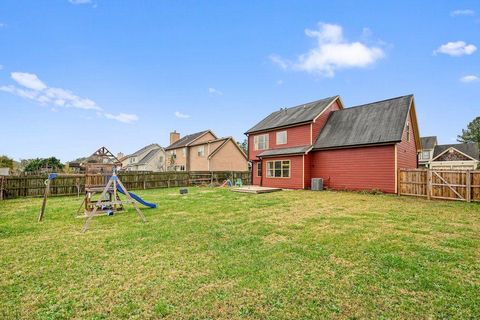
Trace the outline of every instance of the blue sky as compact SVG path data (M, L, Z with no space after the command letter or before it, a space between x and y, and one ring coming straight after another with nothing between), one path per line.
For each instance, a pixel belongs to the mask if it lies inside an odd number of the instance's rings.
M113 152L130 153L153 141L167 146L169 132L175 129L183 134L210 128L220 136L231 136L243 141L245 131L272 111L339 94L347 107L412 93L415 97L421 135L437 135L441 143L452 143L463 127L480 113L480 7L479 1L158 1L69 0L33 1L3 0L0 5L0 153L19 159L37 157L56 156L65 161L90 154L103 144Z

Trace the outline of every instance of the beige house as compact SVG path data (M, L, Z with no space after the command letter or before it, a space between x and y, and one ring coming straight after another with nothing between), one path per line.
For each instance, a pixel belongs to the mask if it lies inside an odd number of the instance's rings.
M432 158L429 163L429 168L437 170L475 170L479 167L480 161L480 153L478 145L475 143L462 143L460 144L438 145L435 146Z
M166 154L166 166L168 171L248 171L247 157L232 137L218 138L210 129L182 137L175 131L170 133L170 146L165 148Z
M129 171L146 171L159 172L166 171L165 157L165 150L158 144L154 143L146 146L135 152L127 156L122 157L120 160L122 163L122 170Z

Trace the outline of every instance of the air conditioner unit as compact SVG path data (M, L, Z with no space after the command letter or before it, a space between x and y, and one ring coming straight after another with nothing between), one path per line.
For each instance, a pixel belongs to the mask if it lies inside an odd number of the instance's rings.
M315 191L319 191L323 190L323 178L312 178L311 181L311 190Z

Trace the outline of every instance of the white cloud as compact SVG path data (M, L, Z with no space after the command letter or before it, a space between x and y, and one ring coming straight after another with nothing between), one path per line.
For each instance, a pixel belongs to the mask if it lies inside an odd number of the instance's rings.
M284 84L284 81L282 80L277 80L276 83L277 86L280 86Z
M36 74L21 72L12 72L11 77L19 86L12 85L0 86L0 91L6 92L20 97L25 99L34 101L42 105L49 105L55 107L59 107L72 108L95 111L104 116L110 119L114 119L121 122L128 123L139 120L137 115L122 113L115 115L110 113L104 112L102 108L98 106L96 102L88 98L84 98L76 95L71 91L66 89L51 87L47 86L44 82L40 80Z
M381 48L373 46L370 47L363 43L359 42L348 42L343 35L343 30L341 26L333 24L319 23L318 28L314 30L306 29L305 34L309 37L317 39L317 45L306 53L300 55L295 62L290 62L276 55L270 55L270 60L284 69L290 68L294 70L304 71L317 74L328 77L333 77L336 71L342 69L367 67L385 56L384 52ZM368 36L372 32L368 29Z
M475 75L467 75L465 76L460 78L460 81L464 83L468 83L478 81L479 79L479 77Z
M224 93L219 90L215 88L211 87L209 89L208 87L208 92L213 95L224 95L222 94Z
M451 16L455 17L458 16L473 16L475 15L475 11L470 9L459 9L451 12Z
M133 114L129 114L121 113L117 115L114 115L110 113L105 113L103 114L106 118L116 120L125 123L131 123L139 120L139 118L137 115Z
M36 91L46 89L47 87L35 74L20 72L12 72L11 74L11 78L19 84L29 89L36 90Z
M174 113L175 117L182 119L190 118L190 115L184 114L178 111L177 111Z
M284 59L277 55L273 54L269 56L269 58L271 61L282 69L286 70L288 67L290 63L290 62Z
M75 5L88 4L92 3L92 0L68 0L70 3Z
M462 41L458 41L454 42L449 42L440 46L439 48L434 51L434 54L441 53L449 55L459 57L457 56L469 55L473 54L477 49L475 45L471 44L467 44L466 42Z

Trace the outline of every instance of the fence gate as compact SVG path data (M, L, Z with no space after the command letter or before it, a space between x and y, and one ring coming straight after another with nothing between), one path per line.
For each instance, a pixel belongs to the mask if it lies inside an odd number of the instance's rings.
M480 201L480 171L444 170L416 169L400 169L398 176L398 194L403 195L418 196L425 197L429 199L439 199L465 201Z

